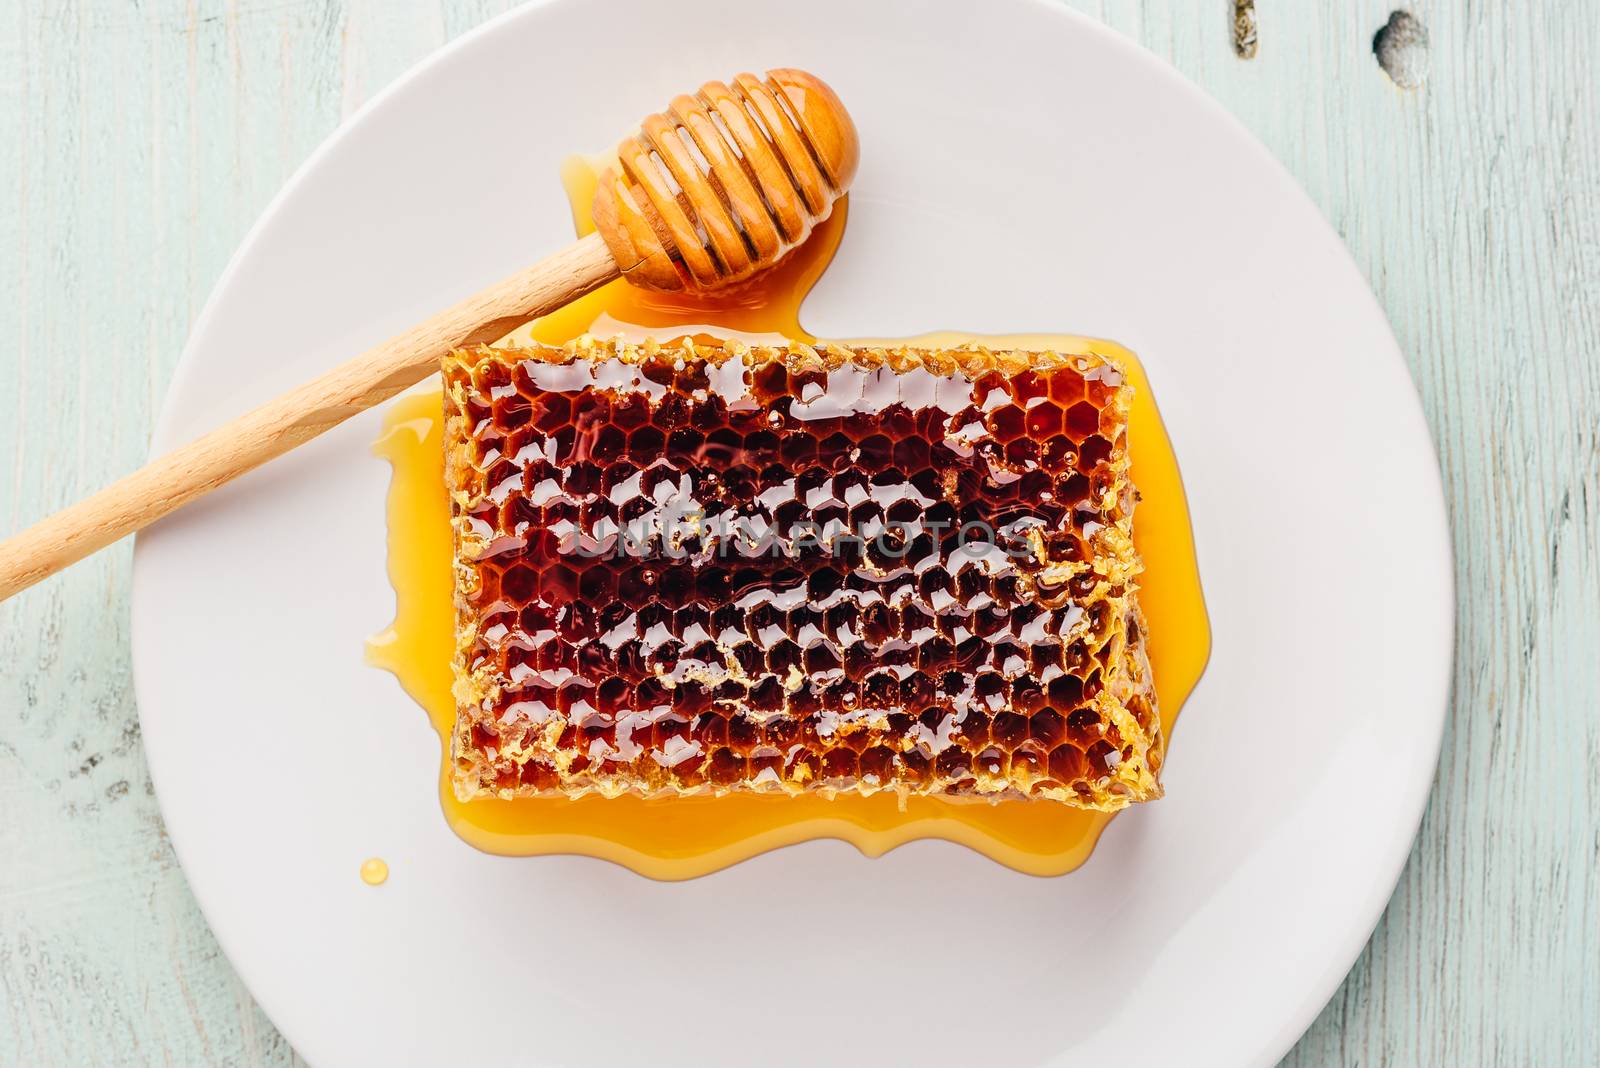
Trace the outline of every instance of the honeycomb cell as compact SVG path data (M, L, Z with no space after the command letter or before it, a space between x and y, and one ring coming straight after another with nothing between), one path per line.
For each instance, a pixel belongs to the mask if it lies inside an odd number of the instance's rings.
M512 603L524 603L536 599L539 580L537 568L529 563L517 562L501 573L498 585L500 594Z
M587 605L604 605L614 597L616 592L616 578L603 561L585 569L579 577L578 584L579 595Z
M991 739L991 720L985 713L972 708L962 711L958 710L955 714L959 717L956 726L956 730L960 738L964 740L970 750L981 747Z
M995 715L991 727L991 736L995 742L1009 749L1014 748L1028 737L1029 719L1017 712L1003 711Z
M1107 462L1111 459L1113 448L1110 441L1097 434L1085 439L1080 448L1078 463L1080 470L1086 472L1091 471L1101 464Z
M1078 376L1057 374L1050 376L1048 391L1051 399L1060 407L1065 407L1084 397L1084 381Z
M899 680L889 671L872 673L861 682L861 700L866 707L886 710L901 708Z
M1010 467L1026 471L1035 467L1038 463L1041 452L1038 442L1029 438L1019 438L1008 443L1004 451L1004 462Z
M1074 441L1081 442L1087 437L1098 432L1100 428L1100 411L1092 404L1086 401L1077 403L1066 409L1064 415L1066 432Z
M652 463L661 455L667 436L659 429L652 426L642 426L632 431L627 438L627 452L630 459L637 465L644 466Z
M858 759L855 751L843 746L836 746L826 750L822 755L821 764L823 778L838 786L850 786L858 773Z
M626 433L644 426L650 419L651 407L647 397L641 393L625 393L618 396L613 403L612 412L613 425Z
M1071 710L1065 718L1065 737L1079 748L1086 750L1093 744L1101 739L1105 726L1097 710L1090 705Z
M976 779L972 769L974 755L961 749L949 748L939 754L935 761L935 769L944 782L943 791L947 793L959 793L971 788Z
M660 604L672 609L677 609L689 604L696 598L697 594L694 568L684 565L666 567L660 572L655 587L656 596Z
M706 770L708 780L720 786L730 786L744 782L748 776L748 768L746 758L726 746L713 751Z
M1007 406L996 411L987 419L989 429L995 440L1001 443L1009 442L1021 436L1025 431L1026 417L1022 408L1015 406Z
M1047 774L1048 751L1039 743L1031 740L1026 740L1010 751L1010 774L1014 780L1031 783Z
M1041 403L1028 410L1025 420L1026 432L1030 438L1041 442L1061 433L1063 426L1063 413L1055 404Z
M893 749L881 744L872 746L861 753L858 759L857 773L864 785L879 785L893 780L895 765L895 753Z
M570 400L567 396L557 393L541 393L536 404L531 409L534 413L533 424L538 430L548 434L557 431L568 423L570 415Z
M1107 360L1090 354L764 347L684 341L636 346L583 339L564 348L464 349L446 358L446 458L454 528L458 719L452 742L454 787L461 798L534 796L879 791L997 800L1022 797L1108 810L1157 796L1162 743L1137 599L1125 422L1132 388Z
M687 424L689 420L688 401L682 394L671 392L657 400L653 407L651 420L653 424L665 431L670 431Z
M1045 707L1033 713L1029 725L1029 734L1032 739L1048 748L1056 745L1066 738L1066 727L1065 718L1053 708Z
M631 688L625 680L614 675L602 680L596 688L596 707L603 713L612 714L630 709Z
M586 451L589 460L598 465L613 464L622 454L626 445L626 439L623 432L615 426L605 425L597 428L587 443ZM580 469L585 465L581 463L573 466ZM574 487L575 492L580 492Z
M898 754L895 770L897 781L912 789L925 786L931 782L934 772L932 761L927 752L917 746L913 746Z

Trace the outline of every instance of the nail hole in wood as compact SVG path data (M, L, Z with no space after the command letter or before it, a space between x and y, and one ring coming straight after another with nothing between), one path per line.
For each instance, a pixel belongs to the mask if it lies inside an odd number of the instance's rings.
M1390 16L1386 24L1378 30L1373 40L1373 51L1381 68L1396 86L1408 90L1420 88L1428 76L1430 65L1429 40L1427 29L1417 17L1405 10L1396 10Z

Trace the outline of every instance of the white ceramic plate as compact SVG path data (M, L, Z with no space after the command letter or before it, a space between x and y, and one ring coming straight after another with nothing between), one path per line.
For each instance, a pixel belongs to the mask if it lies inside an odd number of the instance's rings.
M1209 670L1175 734L1164 801L1118 818L1087 867L1059 880L1023 877L948 843L919 842L872 861L836 841L790 848L689 883L663 885L588 858L507 859L478 854L450 834L436 805L437 738L391 677L363 665L362 640L391 617L382 520L388 468L368 453L380 416L371 412L139 538L134 585L134 658L145 742L170 834L207 917L250 989L300 1052L319 1065L398 1063L1106 1063L1136 1049L1146 1063L1265 1065L1287 1049L1332 993L1371 931L1408 852L1433 772L1445 705L1452 621L1449 551L1438 471L1411 382L1380 310L1334 234L1287 175L1238 124L1161 62L1089 20L1028 0L966 4L790 2L552 3L517 10L434 56L337 133L265 214L212 296L169 393L154 448L167 449L569 240L569 219L555 173L564 153L601 149L677 91L740 70L792 64L820 72L851 106L865 147L844 246L807 306L807 325L822 336L897 335L933 329L1076 332L1121 340L1145 359L1186 474L1216 642ZM365 856L387 857L394 875L377 891L354 877Z

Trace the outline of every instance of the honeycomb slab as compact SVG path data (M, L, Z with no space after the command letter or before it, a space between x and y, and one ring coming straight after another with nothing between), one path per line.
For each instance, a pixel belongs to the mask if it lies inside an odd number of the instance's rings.
M564 347L466 348L444 361L446 478L452 507L456 625L452 775L457 798L856 792L987 800L1026 798L1109 811L1158 796L1163 747L1139 604L1126 428L1133 387L1112 359L1091 353L743 344L704 338L638 345L585 338Z

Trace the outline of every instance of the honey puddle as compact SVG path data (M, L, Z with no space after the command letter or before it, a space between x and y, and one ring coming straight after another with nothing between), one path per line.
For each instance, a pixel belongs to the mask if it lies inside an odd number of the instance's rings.
M508 855L579 854L608 859L654 879L690 879L784 845L820 838L840 838L872 857L915 839L934 838L960 843L1018 871L1039 875L1062 875L1085 861L1112 816L1039 801L959 801L885 794L833 798L730 794L722 797L457 800L449 782L449 741L455 713L452 692L453 619L449 506L443 479L442 397L431 391L404 396L392 404L375 451L394 465L388 501L388 573L396 594L396 619L368 642L368 661L391 672L428 714L442 744L440 796L447 822L462 839L485 852ZM1110 342L1059 335L983 336L937 333L874 343L946 346L977 340L992 347L1039 348L1107 354L1124 365L1137 391L1128 429L1134 481L1141 493L1133 530L1146 567L1139 588L1164 733L1169 739L1176 716L1203 672L1211 645L1188 513L1177 463L1143 371L1133 354ZM848 205L843 200L803 247L744 292L710 299L643 291L619 280L510 335L505 342L561 344L582 334L672 337L700 333L751 340L815 339L799 325L800 303L832 258L845 228ZM562 171L579 233L586 233L596 169L587 161L573 160Z

